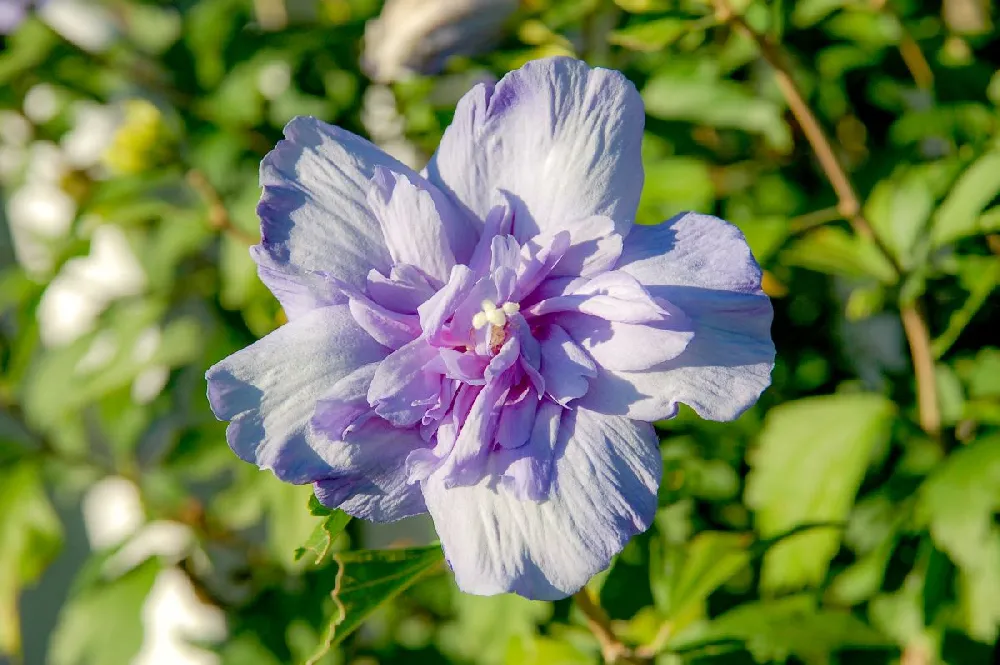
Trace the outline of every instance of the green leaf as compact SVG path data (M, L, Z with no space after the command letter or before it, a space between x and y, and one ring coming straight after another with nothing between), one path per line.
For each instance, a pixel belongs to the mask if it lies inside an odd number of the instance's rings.
M748 565L751 559L751 554L749 550L750 538L744 534L720 532L702 532L689 542L684 561L673 584L669 611L667 613L668 618L674 619L700 607L714 591Z
M994 514L1000 507L1000 436L994 436L973 443L953 453L935 473L921 487L918 498L918 512L926 521L935 542L960 568L959 595L966 628L971 637L990 643L996 638L1000 624L1000 527L995 523Z
M978 352L968 374L969 393L973 398L1000 398L1000 349L987 347Z
M617 5L626 11L633 13L645 13L663 11L671 8L672 4L671 0L613 0Z
M336 608L336 615L332 618L326 641L306 665L314 665L333 647L340 643L380 606L389 601L426 576L439 570L444 558L440 546L434 545L429 547L388 550L373 550L342 552L333 556L339 567L335 588L332 593Z
M874 648L892 646L885 637L848 612L816 608L814 599L804 596L791 596L780 599L746 603L720 616L703 627L681 633L667 643L671 650L688 650L702 645L731 640L742 641L758 662L784 662L791 656L796 656L807 662L829 662L829 655L836 650L848 648Z
M611 32L608 36L608 42L632 50L648 52L655 52L661 50L678 40L690 31L693 21L670 17L633 25Z
M923 234L934 207L935 199L923 172L913 169L897 177L881 181L874 187L865 204L865 215L878 235L900 264L907 267L913 265L917 241Z
M0 468L0 571L0 653L19 654L21 648L18 603L19 592L25 586L36 582L62 546L62 526L46 494L37 465L26 462Z
M747 479L746 502L756 513L757 528L763 538L773 537L795 527L811 523L839 523L847 519L873 451L886 440L894 409L892 402L876 394L843 394L808 398L788 403L771 410L766 418L759 445L749 458L752 468ZM769 590L784 589L820 584L839 545L842 534L833 528L814 530L791 537L775 546L765 555L762 576L762 587Z
M783 263L829 274L852 278L874 278L885 284L892 284L896 282L897 276L891 264L881 253L873 243L838 227L823 227L815 230L789 244L779 255Z
M763 135L771 146L781 150L789 149L791 145L791 135L782 115L782 108L776 103L753 93L749 88L736 83L709 78L666 72L657 75L646 84L642 91L647 113L654 117L667 120L681 120L714 127L736 129Z
M835 11L851 3L852 0L799 0L794 3L791 18L792 23L797 27L802 28L809 27L819 22Z
M931 230L931 241L934 246L939 246L953 242L964 237L981 233L983 228L989 227L989 217L985 226L979 214L1000 192L1000 150L994 149L982 155L963 172L935 214Z
M142 607L161 568L159 561L153 558L114 580L100 580L80 590L63 608L50 645L50 661L52 665L129 665L143 643Z
M510 655L526 647L525 642L533 638L538 627L552 616L552 604L540 601L532 601L513 594L506 594L483 597L461 592L456 588L454 592L455 616L454 620L442 626L438 639L446 653L460 662L476 663L480 665L501 665L510 659Z
M933 341L932 348L935 358L941 358L954 344L978 311L980 310L990 296L1000 284L1000 262L994 257L964 256L958 259L960 280L969 293L961 307L952 313L945 331Z
M679 157L670 158L644 160L644 170L647 183L644 187L641 195L637 219L640 223L657 224L684 210L709 210L714 200L714 189L708 164L702 160Z
M573 644L567 641L544 636L535 636L516 642L508 652L505 661L506 665L590 665L595 661L592 655L582 651Z
M297 562L308 553L315 558L315 563L319 564L327 557L335 539L344 530L352 517L339 509L332 510L324 506L316 499L315 495L311 495L309 501L309 511L311 515L321 518L321 522L317 525L310 536L302 546L296 549L294 557Z

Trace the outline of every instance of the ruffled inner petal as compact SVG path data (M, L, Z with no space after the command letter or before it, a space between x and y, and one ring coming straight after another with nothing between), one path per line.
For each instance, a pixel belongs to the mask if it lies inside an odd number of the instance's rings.
M455 265L455 258L450 246L444 222L427 187L421 189L405 176L397 174L385 168L376 167L368 199L368 203L380 225L387 248L394 265L404 264L414 266L442 284L449 278L451 270Z

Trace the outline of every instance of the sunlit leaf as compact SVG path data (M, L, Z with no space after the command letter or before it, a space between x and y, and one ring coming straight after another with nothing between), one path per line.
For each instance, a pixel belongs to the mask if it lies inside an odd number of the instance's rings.
M1000 192L1000 150L991 150L980 157L959 177L952 190L942 203L934 217L931 233L931 241L936 246L947 244L963 237L982 232L980 228L988 228L989 224L982 224L980 214Z
M795 655L806 662L821 662L838 649L886 648L892 645L889 640L849 612L817 608L813 599L806 596L791 596L780 599L745 603L729 611L705 625L682 633L668 643L673 650L690 650L700 645L735 640L742 641L758 662L782 662Z
M315 559L314 563L319 564L328 556L334 541L351 520L351 516L339 509L329 509L324 506L312 495L309 500L309 512L314 516L318 517L322 520L315 528L310 536L303 545L295 550L294 558L297 561L307 555Z
M768 414L758 448L752 452L745 501L755 511L757 529L765 539L802 524L823 522L834 523L846 520L874 449L885 441L894 408L891 402L876 394L845 394L808 398L788 403L775 408ZM761 584L767 589L785 589L820 584L839 545L840 533L837 528L815 530L792 537L776 545L765 555Z
M27 462L12 464L0 464L0 558L0 653L17 654L21 651L18 599L20 591L37 580L58 552L62 544L62 526L45 492L38 465Z
M732 128L763 135L773 147L786 150L791 144L790 130L784 120L781 107L776 103L753 93L750 89L736 83L700 77L686 76L665 72L651 79L642 90L647 112L651 116L667 120L680 120L720 128Z
M389 601L428 575L439 570L444 558L440 547L435 545L430 547L391 550L374 550L342 552L333 557L339 566L336 585L332 593L336 608L325 642L307 665L313 665L333 647L338 644L380 606Z
M1000 506L1000 437L994 436L973 443L955 452L920 488L919 507L928 524L935 542L960 567L960 595L964 620L970 635L985 642L992 642L1000 629L1000 528L993 518Z
M142 607L161 568L159 561L153 558L114 580L97 580L77 592L63 608L52 639L50 657L52 665L129 665L142 645L144 633Z

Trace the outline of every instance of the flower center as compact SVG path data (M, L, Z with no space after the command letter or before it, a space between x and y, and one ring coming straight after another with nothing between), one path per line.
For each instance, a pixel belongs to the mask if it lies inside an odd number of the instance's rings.
M518 303L510 302L503 303L500 307L490 300L484 300L481 304L481 310L473 316L472 323L474 329L480 330L487 326L489 335L488 344L491 351L495 354L507 339L505 329L508 317L518 313L520 308Z

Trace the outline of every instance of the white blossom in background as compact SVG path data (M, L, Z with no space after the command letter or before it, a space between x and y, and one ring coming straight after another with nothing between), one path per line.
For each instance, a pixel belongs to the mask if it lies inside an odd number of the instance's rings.
M261 67L257 75L257 89L265 99L274 100L287 91L291 83L292 72L289 63L279 60L275 60Z
M112 142L116 132L123 122L123 110L117 105L104 105L84 100L75 103L70 109L74 119L73 128L62 136L60 143L68 163L77 168L84 169L96 166Z
M140 495L135 485L125 478L107 478L93 485L84 497L82 505L85 529L92 549L99 550L125 543L107 562L105 572L110 575L120 575L153 556L160 556L168 561L180 559L191 550L193 539L189 527L175 522L157 521L144 525ZM192 641L220 641L226 637L225 617L222 611L201 601L185 574L173 567L165 567L158 575L142 607L144 638L139 652L132 661L132 665L214 665L219 662L218 656L193 646Z
M134 380L131 387L131 399L138 404L145 404L150 402L161 393L169 378L169 367L159 364L153 364L143 369ZM141 333L132 350L132 358L137 364L142 365L149 362L161 345L162 335L159 327L151 326Z
M145 629L144 641L138 654L132 661L132 665L214 665L220 662L219 656L193 646L192 641L220 641L226 637L226 626L223 612L219 608L200 602L189 579L177 569L168 568L159 574L143 607L142 616Z
M499 35L505 22L518 7L518 0L388 0L379 16L366 25L362 61L362 67L373 80L385 83L403 79L416 74L438 73L450 56L479 53L490 46Z
M59 99L56 89L48 83L39 83L30 88L23 98L23 109L26 117L36 124L43 124L55 117L59 110Z
M56 144L46 141L36 141L24 148L4 142L13 156L12 171L23 170L23 184L9 194L6 204L6 211L17 260L29 273L36 274L44 273L51 269L53 258L49 246L50 242L67 234L75 216L77 207L75 200L61 189L61 181L68 169L64 156ZM5 173L5 180L12 179L15 173Z
M90 255L69 260L45 290L38 308L37 314L42 342L48 346L58 346L66 344L92 330L100 313L114 300L141 293L146 283L145 275L122 230L116 226L103 224L93 230Z
M421 167L426 160L417 147L405 137L405 120L398 109L395 97L391 89L384 85L376 84L368 87L363 94L361 114L361 121L372 141L393 157L414 169Z
M117 29L114 15L99 3L92 0L46 0L38 9L38 15L54 30L67 40L88 51L99 52L108 48L116 35Z

